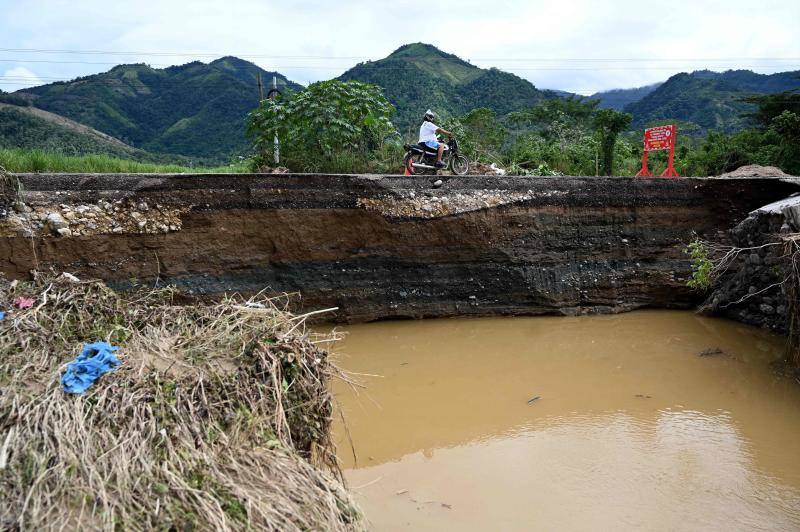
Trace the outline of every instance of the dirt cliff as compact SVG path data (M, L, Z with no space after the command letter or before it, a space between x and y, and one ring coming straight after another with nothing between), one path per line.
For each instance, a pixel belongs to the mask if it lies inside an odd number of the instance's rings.
M15 207L0 219L0 271L11 278L26 278L30 270L54 268L85 277L97 277L123 289L138 283L172 283L195 294L216 294L226 291L300 292L304 308L339 306L339 320L360 321L388 318L462 315L612 312L642 307L686 307L699 298L684 285L691 268L684 248L693 233L718 240L753 209L798 191L798 183L791 179L652 179L470 176L448 179L440 189L432 189L428 180L398 176L275 175L18 175L23 191Z

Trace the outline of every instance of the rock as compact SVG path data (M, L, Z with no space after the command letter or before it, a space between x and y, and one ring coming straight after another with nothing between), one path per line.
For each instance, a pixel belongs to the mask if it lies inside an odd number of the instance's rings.
M68 228L68 222L58 213L54 212L47 215L46 220L51 229L55 232L59 230L59 229Z
M751 253L748 258L750 264L757 265L761 264L761 257L757 254L759 253Z
M766 304L761 304L759 307L759 311L767 315L771 315L775 313L775 309L773 306Z
M779 305L776 309L776 313L781 316L786 316L787 311L786 310L786 306L782 305Z
M119 234L123 232L123 228L118 226L113 228L112 228L111 232L117 234Z
M56 230L57 234L60 236L64 237L68 237L72 236L72 231L68 228L61 228Z

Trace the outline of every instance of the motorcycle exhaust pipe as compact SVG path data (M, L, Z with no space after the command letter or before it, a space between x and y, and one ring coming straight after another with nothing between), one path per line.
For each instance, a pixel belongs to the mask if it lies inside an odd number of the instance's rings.
M436 167L429 165L428 165L421 163L412 163L414 168L431 169L436 169Z

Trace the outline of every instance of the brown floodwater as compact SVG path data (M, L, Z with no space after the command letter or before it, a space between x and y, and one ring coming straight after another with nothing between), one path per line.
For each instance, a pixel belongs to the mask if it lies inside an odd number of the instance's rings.
M675 311L644 311L612 316L461 319L385 322L345 327L348 336L334 347L339 365L355 374L366 387L354 389L340 382L333 387L348 430L338 421L334 430L346 478L373 530L800 530L800 384L772 373L770 363L782 355L782 338L738 323ZM697 356L706 349L722 349L722 354Z

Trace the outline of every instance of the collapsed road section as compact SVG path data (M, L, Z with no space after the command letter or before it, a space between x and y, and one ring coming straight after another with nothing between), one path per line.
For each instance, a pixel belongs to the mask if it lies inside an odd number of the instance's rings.
M684 246L696 236L720 241L752 210L800 191L798 179L731 179L709 178L663 179L468 176L448 179L437 189L427 180L413 177L292 174L215 174L177 175L19 174L0 217L0 272L13 279L27 278L32 270L66 271L82 278L98 278L117 288L168 283L192 294L214 296L228 291L298 293L305 308L339 307L336 319L350 321L456 315L563 314L622 311L643 307L688 307L698 302L698 296L685 286L692 267Z

